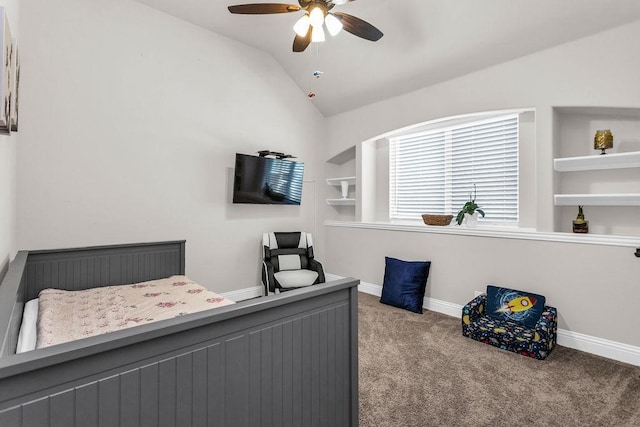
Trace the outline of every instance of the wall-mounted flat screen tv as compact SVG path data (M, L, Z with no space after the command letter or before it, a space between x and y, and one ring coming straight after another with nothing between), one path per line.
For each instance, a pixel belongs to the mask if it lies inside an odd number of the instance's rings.
M262 157L236 153L233 194L233 203L254 204L273 204L300 205L302 193L304 163L300 162L269 157Z

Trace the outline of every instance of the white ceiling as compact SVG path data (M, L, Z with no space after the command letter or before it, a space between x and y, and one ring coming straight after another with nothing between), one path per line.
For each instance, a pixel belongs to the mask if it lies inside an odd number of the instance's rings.
M275 2L296 4L298 2L253 0L135 0L148 6L271 54L298 85L303 96L312 91L317 95L311 100L324 116L330 116L500 63L640 19L640 0L359 0L337 6L333 10L355 15L379 28L385 34L377 43L364 40L344 31L322 43L312 43L304 53L292 53L294 33L292 27L303 12L268 15L241 15L228 13L227 6L234 4ZM324 72L318 80L312 76L315 70Z

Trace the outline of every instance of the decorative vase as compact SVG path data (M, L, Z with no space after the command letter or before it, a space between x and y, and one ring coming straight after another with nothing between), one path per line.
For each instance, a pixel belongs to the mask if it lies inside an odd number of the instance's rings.
M341 183L341 187L342 197L343 199L347 199L348 197L348 192L349 182L345 180L342 180Z
M613 148L613 137L612 132L608 129L604 130L597 130L594 139L594 149L601 149L601 155L606 154L604 150Z
M475 212L472 214L465 213L465 221L466 227L471 228L476 228L478 221L478 214L479 213Z
M576 220L573 220L572 225L573 223L573 232L576 233L588 233L589 231L588 225L589 221L585 220L585 218L583 210L583 206L578 206L579 211Z

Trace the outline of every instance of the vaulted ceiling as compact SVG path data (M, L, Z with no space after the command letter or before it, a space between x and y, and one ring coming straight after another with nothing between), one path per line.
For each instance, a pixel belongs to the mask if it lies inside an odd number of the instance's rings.
M304 53L292 53L293 26L303 12L268 15L232 15L226 7L233 4L277 2L297 4L297 1L231 0L135 0L153 8L266 52L274 57L300 88L302 97L313 91L317 96L310 99L324 116L330 116L539 51L640 19L640 0L358 0L335 6L334 10L354 15L378 27L385 34L377 43L363 40L344 31L322 43L312 43ZM319 79L312 76L315 70L323 72Z

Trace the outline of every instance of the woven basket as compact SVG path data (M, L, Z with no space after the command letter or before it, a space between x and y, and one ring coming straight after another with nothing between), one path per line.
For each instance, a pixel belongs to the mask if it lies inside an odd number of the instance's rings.
M450 224L453 217L453 215L441 215L423 214L422 217L425 224L435 226L445 226Z

